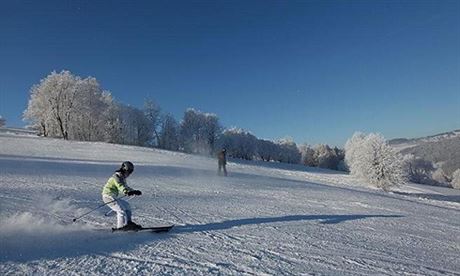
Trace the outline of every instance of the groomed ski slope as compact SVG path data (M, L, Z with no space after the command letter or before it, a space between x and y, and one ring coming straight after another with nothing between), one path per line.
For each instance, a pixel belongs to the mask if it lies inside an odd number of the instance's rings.
M460 275L460 194L456 190L412 185L391 193L367 188L348 175L335 172L281 164L231 161L228 166L229 177L225 178L216 176L216 160L209 158L144 148L100 143L86 143L3 133L0 137L0 275L210 275L214 274L237 275ZM176 227L168 234L136 233L111 233L107 230L114 225L116 217L103 215L110 209L104 207L73 224L73 218L101 204L100 192L107 179L123 160L132 160L136 166L134 174L128 179L130 186L143 191L143 195L130 200L136 222L146 226L174 223Z

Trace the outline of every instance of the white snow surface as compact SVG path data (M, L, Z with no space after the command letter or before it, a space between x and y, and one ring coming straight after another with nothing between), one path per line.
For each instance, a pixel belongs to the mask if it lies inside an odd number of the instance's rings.
M282 164L231 160L228 165L229 177L218 177L216 159L145 148L101 143L89 143L3 133L0 137L0 275L305 275L460 275L460 194L457 190L412 184L388 193L366 187L348 175L336 172ZM136 167L128 182L131 187L142 190L143 195L130 200L135 222L147 226L176 224L171 232L162 234L144 233L111 233L110 228L116 224L116 217L103 215L110 209L103 207L72 224L72 219L102 204L101 189L114 170L125 160L131 160Z

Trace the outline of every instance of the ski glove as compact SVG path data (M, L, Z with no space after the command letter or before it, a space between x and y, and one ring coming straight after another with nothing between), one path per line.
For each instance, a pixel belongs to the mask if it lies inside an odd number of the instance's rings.
M138 196L142 195L142 192L139 190L131 190L133 191L128 191L127 195L130 196L134 195L138 195Z

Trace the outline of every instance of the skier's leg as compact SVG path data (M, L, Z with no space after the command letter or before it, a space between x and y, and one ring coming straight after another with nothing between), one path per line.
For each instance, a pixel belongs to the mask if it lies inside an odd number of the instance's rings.
M226 165L224 163L223 168L224 176L228 176L227 175Z
M104 203L112 202L108 204L107 204L111 209L117 213L117 228L120 228L126 225L128 220L128 216L131 217L131 212L128 204L124 201L118 199L114 199L114 198L110 196L104 195L103 198ZM123 203L120 204L120 202L125 202L127 204L128 208L128 212L127 213L125 209Z
M124 200L118 199L120 200L117 200L121 208L124 212L124 225L131 221L132 211L131 213L131 208L128 202Z
M118 200L119 202L120 207L123 209L125 216L123 217L124 221L123 220L124 226L125 227L127 227L127 230L137 230L142 228L142 226L133 222L132 219L132 215L131 208L128 202L123 200Z

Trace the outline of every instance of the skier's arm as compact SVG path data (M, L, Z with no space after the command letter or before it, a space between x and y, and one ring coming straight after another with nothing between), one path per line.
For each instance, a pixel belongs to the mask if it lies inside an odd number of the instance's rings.
M142 194L141 191L132 189L133 188L129 187L125 181L115 177L114 180L114 184L117 188L119 192L121 192L125 195L131 196L132 195L140 195Z
M112 185L115 186L119 193L127 194L129 191L133 190L119 179L116 178L118 177L112 177L110 180Z
M130 188L132 187L127 186L126 181L125 183L121 182L117 182L117 186L118 190L124 192L122 193L129 196L136 195L141 195L142 193L141 191Z
M118 186L119 191L121 191L124 193L122 194L128 195L129 192L133 190L133 189L126 185L126 184L118 182L117 184Z

